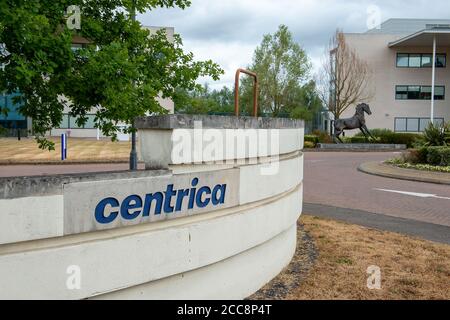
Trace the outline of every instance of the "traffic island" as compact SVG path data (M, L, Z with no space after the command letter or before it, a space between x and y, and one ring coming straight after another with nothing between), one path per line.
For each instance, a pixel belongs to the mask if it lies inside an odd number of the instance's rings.
M361 164L358 168L359 171L365 173L378 176L397 179L404 180L430 183L450 185L450 173L438 172L401 168L388 164L380 162L370 162Z

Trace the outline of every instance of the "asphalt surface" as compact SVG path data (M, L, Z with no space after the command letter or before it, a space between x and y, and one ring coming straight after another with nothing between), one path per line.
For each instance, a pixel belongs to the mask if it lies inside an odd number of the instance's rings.
M340 152L336 153L326 152L307 152L305 156L304 203L319 204L333 207L354 209L367 212L441 225L450 226L450 187L446 185L400 180L369 175L358 171L357 168L361 163L369 161L382 161L399 155L394 153L354 153ZM436 195L436 197L427 197L423 194ZM390 192L382 191L378 189L392 190ZM418 193L413 195L402 193Z

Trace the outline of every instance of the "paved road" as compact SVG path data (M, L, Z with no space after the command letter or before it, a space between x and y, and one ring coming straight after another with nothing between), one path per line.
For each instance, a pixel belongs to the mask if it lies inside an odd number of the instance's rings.
M305 155L304 202L311 204L321 204L329 207L346 208L395 217L446 226L450 226L450 187L446 185L440 185L427 183L406 181L368 175L357 171L358 164L369 161L382 161L397 155L393 153L359 153L309 152ZM429 198L422 194L436 195L437 197ZM391 190L392 192L377 190L379 189Z

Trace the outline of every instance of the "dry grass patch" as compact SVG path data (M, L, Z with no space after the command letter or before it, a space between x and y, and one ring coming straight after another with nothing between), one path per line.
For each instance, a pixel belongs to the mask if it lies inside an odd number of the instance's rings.
M288 295L286 299L450 299L450 246L417 239L390 232L384 232L330 220L303 215L301 221L304 225L304 229L315 239L318 255L316 263L305 281ZM382 290L368 290L367 285L367 268L372 265L380 267L382 274Z
M129 142L113 142L110 140L102 140L98 141L93 139L69 138L68 145L68 161L103 161L107 162L112 161L128 161L131 145ZM55 151L48 151L39 149L35 140L25 138L20 141L10 138L2 138L0 141L0 162L5 163L13 163L54 162L60 162L61 155L60 150L61 146L59 138L50 138L51 141L55 142Z

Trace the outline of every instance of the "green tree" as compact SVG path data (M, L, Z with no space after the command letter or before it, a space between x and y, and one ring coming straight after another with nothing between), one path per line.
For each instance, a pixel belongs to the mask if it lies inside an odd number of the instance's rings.
M12 92L20 91L22 95L14 102L21 103L20 113L33 119L33 130L42 148L54 148L53 144L44 138L45 132L61 124L64 107L69 105L71 115L78 118L77 123L82 126L87 120L87 114L94 110L96 126L106 135L115 138L120 121L131 125L136 117L148 114L159 114L165 112L157 100L158 96L173 98L177 88L194 89L198 76L209 76L216 80L223 71L213 61L195 62L192 53L183 52L181 38L177 35L169 42L163 30L153 35L132 17L134 12L141 13L159 7L179 7L183 9L190 5L189 0L99 0L95 1L75 0L2 0L0 4L0 43L4 44L6 50L0 56L0 64L6 64L5 70L0 70L0 91ZM68 29L66 9L71 5L78 5L81 10L81 30L76 31ZM71 45L74 35L89 40L90 46L72 52Z
M254 53L253 62L249 69L258 74L260 91L259 96L259 106L261 112L268 113L275 117L284 114L288 114L294 109L300 106L299 96L301 96L301 92L302 84L307 80L311 66L308 58L306 54L299 44L295 42L291 33L286 25L280 25L278 30L274 35L269 34L264 36L261 44L256 49ZM251 107L252 95L252 78L245 78L242 82L242 99L243 109L249 112Z
M174 97L175 109L175 113L186 114L217 114L232 115L234 111L234 92L227 87L224 87L220 90L211 90L207 84L204 87L198 86L193 91L188 91L184 89L178 88L176 96Z

